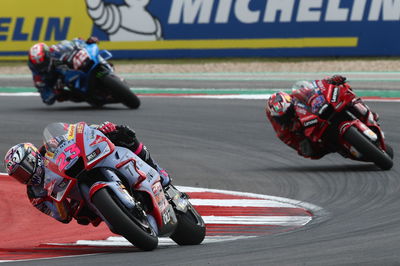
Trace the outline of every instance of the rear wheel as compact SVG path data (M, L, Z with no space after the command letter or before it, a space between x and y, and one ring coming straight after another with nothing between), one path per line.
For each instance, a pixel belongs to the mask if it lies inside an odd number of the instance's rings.
M383 151L376 146L354 127L352 125L347 131L344 135L345 140L355 147L357 151L361 153L367 160L375 163L379 167L383 170L388 170L392 168L393 162L389 155L384 151Z
M139 108L140 104L140 100L130 89L128 85L121 80L121 79L114 75L107 75L102 78L102 82L105 86L105 87L109 89L113 97L117 100L121 102L128 107L132 109L136 109Z
M200 214L196 211L192 205L189 205L186 213L177 212L178 221L178 225L174 233L169 237L173 240L179 245L198 245L204 240L206 231L205 224Z
M155 249L158 245L158 239L156 234L150 225L145 215L141 213L141 210L135 210L138 212L134 215L124 207L122 203L105 188L99 190L93 195L92 200L97 209L112 227L113 232L120 234L137 247L145 251L149 251Z

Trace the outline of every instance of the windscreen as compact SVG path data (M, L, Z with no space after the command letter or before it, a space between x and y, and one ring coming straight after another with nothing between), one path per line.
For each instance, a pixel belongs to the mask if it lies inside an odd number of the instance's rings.
M50 152L54 152L57 147L64 141L68 138L67 137L68 131L71 125L66 123L58 122L50 124L44 129L43 134L43 140L46 150Z

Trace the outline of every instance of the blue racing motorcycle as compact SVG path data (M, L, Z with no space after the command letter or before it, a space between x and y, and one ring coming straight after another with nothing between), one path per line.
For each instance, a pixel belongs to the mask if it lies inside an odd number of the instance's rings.
M55 67L61 78L61 82L64 90L68 90L72 100L79 101L85 101L93 106L98 107L111 103L122 103L132 109L137 109L140 105L140 100L130 89L128 85L119 77L115 75L113 66L107 60L112 57L110 52L106 50L99 50L97 43L85 44L78 42L71 42L66 47L66 52L61 64Z

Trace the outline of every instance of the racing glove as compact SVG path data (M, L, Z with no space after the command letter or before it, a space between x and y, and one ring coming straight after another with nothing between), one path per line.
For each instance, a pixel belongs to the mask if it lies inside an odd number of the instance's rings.
M336 85L343 85L346 81L347 78L343 76L339 75L333 75L333 76L327 79L327 81L329 84Z
M115 124L108 121L106 121L102 123L98 128L102 133L106 135L114 133L116 133L117 129L117 128Z
M129 127L125 125L117 125L108 121L106 121L99 126L98 129L104 134L116 145L125 147L137 154L138 149L142 150L141 146L144 146L137 140L135 131Z

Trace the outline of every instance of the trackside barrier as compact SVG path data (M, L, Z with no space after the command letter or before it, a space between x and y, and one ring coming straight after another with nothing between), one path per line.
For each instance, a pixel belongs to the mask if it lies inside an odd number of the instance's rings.
M56 0L3 0L0 4L0 59L15 60L25 59L27 51L31 45L38 42L55 43L62 40L77 37L85 38L91 35L99 36L102 48L108 49L113 53L115 58L143 58L226 57L241 56L245 57L328 56L400 56L400 38L398 32L400 25L400 0Z

